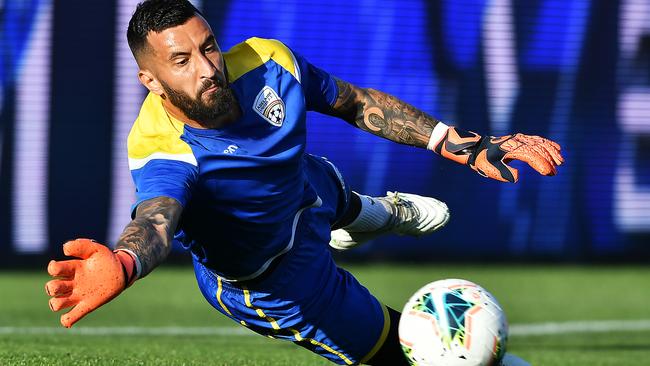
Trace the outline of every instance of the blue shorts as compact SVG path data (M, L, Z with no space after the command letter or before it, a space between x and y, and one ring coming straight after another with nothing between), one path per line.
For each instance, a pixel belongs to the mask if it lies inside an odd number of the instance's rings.
M194 265L197 281L203 294L213 307L238 323L264 336L292 341L338 364L349 365L363 363L372 357L381 346L386 338L390 325L386 307L382 304L348 272L336 266L329 250L330 227L344 212L348 202L349 192L335 167L323 158L310 157L305 168L322 201L322 206L306 209L299 218L296 228L294 245L261 280L245 283L227 282L195 260Z

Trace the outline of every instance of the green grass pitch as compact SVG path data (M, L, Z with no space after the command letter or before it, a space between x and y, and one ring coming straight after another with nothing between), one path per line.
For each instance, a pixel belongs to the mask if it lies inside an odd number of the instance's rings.
M116 299L78 323L72 332L58 327L58 315L49 311L43 285L48 278L45 272L0 272L0 365L231 365L235 366L290 365L329 365L324 360L293 344L269 339L249 333L219 314L207 304L198 290L190 268L163 267L137 283ZM427 282L444 278L464 278L478 283L492 292L504 307L512 329L508 350L536 365L572 366L629 365L650 365L650 268L638 266L587 266L439 265L413 265L376 264L345 266L389 307L400 308L412 293ZM550 321L577 329L558 332L555 327L536 335L521 325L549 323Z

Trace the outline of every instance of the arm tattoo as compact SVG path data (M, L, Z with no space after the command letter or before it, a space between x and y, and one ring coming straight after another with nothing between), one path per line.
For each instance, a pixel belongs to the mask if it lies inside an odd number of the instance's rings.
M339 94L334 106L332 114L345 120L349 123L359 128L396 142L419 147L426 147L434 127L439 121L407 103L400 100L395 97L373 89L363 89L336 78Z
M127 226L120 237L115 248L122 248L131 250L137 254L142 266L142 271L141 278L150 272L167 257L171 249L173 234L175 230L182 211L182 207L178 201L168 197L158 197L143 202L137 207L136 216Z

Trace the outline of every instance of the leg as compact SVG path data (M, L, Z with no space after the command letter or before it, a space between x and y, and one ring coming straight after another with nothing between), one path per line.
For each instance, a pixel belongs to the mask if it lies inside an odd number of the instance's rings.
M347 226L353 222L359 215L361 211L362 207L362 203L360 198L358 194L351 192L349 202L347 209L341 218L332 226L332 230L343 228Z
M420 236L428 234L444 226L449 221L449 211L445 203L433 198L404 193L390 192L384 197L373 197L362 195L352 192L352 196L358 196L362 205L356 218L346 225L341 224L342 228L334 230L331 235L330 246L339 250L346 250L387 233L395 233L401 235Z
M371 359L379 360L377 353L386 348L385 340L391 333L389 311L349 273L337 267L332 259L330 251L325 244L329 237L329 225L322 225L323 221L304 227L300 221L295 246L281 261L269 276L257 283L242 284L225 282L200 263L195 261L196 277L203 295L213 307L239 324L255 332L272 338L291 341L337 364L344 365L365 364ZM310 212L304 216L307 222L315 214Z
M378 366L410 366L402 350L399 340L398 329L399 321L401 314L397 311L391 308L387 308L390 316L390 328L386 339L381 347L374 356L367 361L367 365Z
M358 212L361 197L350 198L350 193L335 167L324 159L307 157L305 167L311 183L324 204L305 211L297 223L294 245L266 277L255 283L233 283L225 282L200 263L195 261L196 277L203 295L213 307L236 322L259 334L273 338L291 341L337 364L346 365L362 364L371 361L376 365L406 365L404 356L400 356L395 312L389 310L382 304L348 272L337 267L326 244L329 240L331 227L335 222L355 221L359 216L355 211L355 202Z
M350 191L339 171L334 164L323 158L307 155L305 167L311 182L329 209L330 224L332 228L330 246L339 250L346 250L386 233L394 233L402 235L420 236L428 234L440 228L446 224L449 218L449 212L446 204L433 198L404 193L390 192L384 197L371 197Z
M399 341L398 328L400 313L379 303L376 299L347 272L339 269L341 275L338 287L334 293L335 301L338 305L326 309L324 313L319 314L320 331L327 335L328 341L345 349L353 356L348 359L356 364L382 366L408 366L409 364L401 348ZM310 350L317 352L313 342L295 342Z

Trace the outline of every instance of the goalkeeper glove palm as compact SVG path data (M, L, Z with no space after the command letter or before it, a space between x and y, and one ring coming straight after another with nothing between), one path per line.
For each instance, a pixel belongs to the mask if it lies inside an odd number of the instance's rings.
M47 293L50 297L49 304L52 311L58 311L65 308L72 307L74 308L60 317L61 325L68 328L86 315L109 301L118 295L137 278L138 273L137 258L128 252L123 250L112 251L106 247L89 239L77 239L63 244L64 255L80 258L66 261L51 261L48 266L48 273L55 278L47 283L45 287Z

